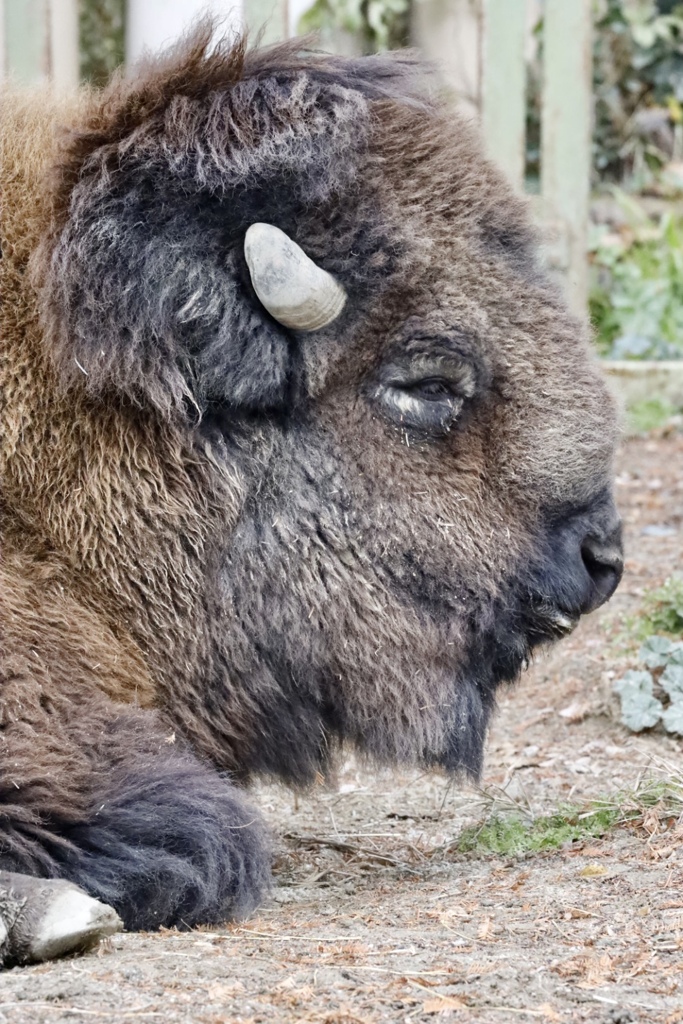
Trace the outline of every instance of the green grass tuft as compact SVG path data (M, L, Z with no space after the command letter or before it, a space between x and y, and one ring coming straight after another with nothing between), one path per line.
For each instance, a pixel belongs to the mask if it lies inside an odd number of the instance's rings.
M614 359L679 359L683 357L683 216L671 210L653 218L637 200L618 189L613 189L613 195L629 225L618 231L606 225L597 225L593 228L591 243L591 277L590 312L596 331L596 344L601 355Z
M589 810L568 806L551 815L529 820L517 815L493 816L481 825L468 828L461 833L455 845L458 852L481 855L492 854L511 856L559 849L573 842L578 842L602 836L623 819L623 811L617 806L605 806Z
M622 826L640 822L648 808L657 808L662 817L673 816L679 819L683 812L683 778L675 767L663 763L661 771L665 778L657 778L649 771L633 791L621 792L583 806L564 804L551 814L535 817L525 814L523 809L489 815L484 822L464 829L448 848L452 852L478 856L497 855L503 857L511 857L557 850L573 844L599 838Z
M683 639L683 575L673 575L660 587L646 593L643 600L643 605L637 621L637 638L644 639L654 634L660 635L665 634L679 639Z
M652 430L664 427L677 413L676 408L665 399L655 397L635 402L628 407L627 414L629 432L637 434L646 434Z
M635 649L654 635L663 635L675 640L683 640L683 575L675 574L661 586L645 593L640 607L635 613L623 616L620 621L619 629L612 641L612 648L616 656L629 656L635 653Z

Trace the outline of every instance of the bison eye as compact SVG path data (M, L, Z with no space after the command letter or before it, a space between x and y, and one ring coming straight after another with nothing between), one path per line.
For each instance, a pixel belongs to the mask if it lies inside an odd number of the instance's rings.
M417 398L427 401L440 401L455 398L452 385L448 380L437 378L431 378L420 381L412 385L407 385L403 390Z
M384 382L380 384L375 393L387 418L401 426L436 435L447 433L460 414L466 400L475 393L475 375L471 366L450 361L421 359L411 366L403 368L396 366L384 368Z

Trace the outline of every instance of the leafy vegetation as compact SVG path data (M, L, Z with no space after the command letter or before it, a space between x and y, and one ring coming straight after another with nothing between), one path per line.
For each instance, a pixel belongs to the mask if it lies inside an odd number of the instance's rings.
M515 857L561 849L571 844L594 840L621 826L630 825L637 827L653 807L660 816L679 818L683 811L683 780L678 772L669 765L661 765L664 781L649 772L632 791L623 791L601 800L593 801L587 805L564 804L551 814L534 816L521 809L490 814L482 823L464 829L448 848L452 852L480 856L495 855L505 857Z
M639 618L637 633L640 638L648 637L654 634L665 634L670 638L683 640L683 575L676 574L665 581L664 585L651 591L645 595L641 614Z
M601 836L616 824L621 818L621 810L617 807L609 806L586 809L568 805L553 814L529 820L517 814L492 816L482 824L463 830L454 847L460 853L493 854L509 856L559 849L567 844Z
M674 0L599 0L596 24L594 59L595 126L594 139L594 167L601 176L619 180L629 176L635 188L643 188L666 161L680 154L683 93L683 4Z
M662 167L673 159L680 159L683 151L683 4L678 0L596 0L593 56L594 106L593 164L595 179L626 183L636 191L653 183ZM537 46L535 55L528 68L527 141L527 172L532 179L538 177L540 149L540 117L542 82L542 19L536 27Z
M594 228L590 248L592 279L590 310L596 331L599 352L610 359L674 359L683 357L683 217L670 210L657 217L651 217L635 199L618 190L613 192L626 221L620 231L602 224Z
M81 78L97 86L104 85L114 70L123 62L125 54L124 37L125 0L79 0L79 23L81 60L80 65Z
M631 731L638 732L651 728L661 722L666 730L683 737L683 641L676 641L664 636L653 635L646 640L639 651L639 659L646 668L626 672L624 676L615 682L614 689L621 701L622 721Z
M654 397L635 402L628 407L627 414L629 432L636 434L646 434L653 430L666 426L678 412L677 408L665 398Z
M320 31L326 44L330 46L335 30L342 30L354 36L362 52L368 53L392 49L408 45L410 0L315 0L315 4L300 18L298 30L303 33L315 30Z

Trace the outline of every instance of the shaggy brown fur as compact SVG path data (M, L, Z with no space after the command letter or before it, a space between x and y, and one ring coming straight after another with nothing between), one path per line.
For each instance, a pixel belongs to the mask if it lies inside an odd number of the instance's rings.
M209 25L183 48L67 108L42 94L2 98L1 423L2 606L0 811L5 821L1 868L70 878L115 906L131 926L216 920L249 910L265 885L267 857L260 827L220 771L242 778L265 771L299 784L310 779L344 739L382 761L414 761L477 773L496 685L515 677L532 649L609 596L619 577L618 526L609 491L616 419L581 326L537 268L526 209L482 156L472 130L430 99L428 74L409 56L344 60L299 52L297 43L247 54L243 46L209 48ZM350 297L339 321L309 336L286 331L258 303L243 257L243 233L256 220L277 224L344 285Z

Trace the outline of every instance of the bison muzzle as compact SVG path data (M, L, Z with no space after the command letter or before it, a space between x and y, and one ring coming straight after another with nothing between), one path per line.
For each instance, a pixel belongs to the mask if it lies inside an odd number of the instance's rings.
M327 769L342 744L353 745L380 762L431 765L477 776L497 686L516 678L536 646L561 637L614 592L622 570L620 528L610 491L617 419L586 334L540 266L526 207L482 154L475 133L436 98L428 70L409 54L346 60L302 50L300 42L248 52L243 43L214 45L206 23L181 47L107 86L66 100L8 90L2 98L1 421L0 782L1 951L6 963L36 960L86 945L112 928L188 927L240 917L257 905L269 883L266 831L242 794L254 774L303 785Z

